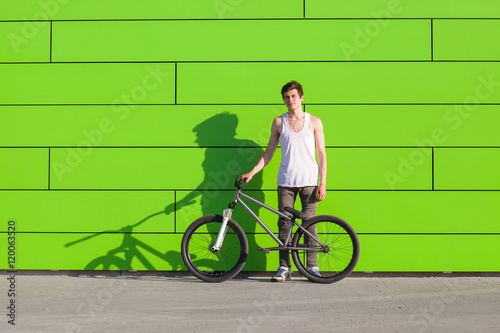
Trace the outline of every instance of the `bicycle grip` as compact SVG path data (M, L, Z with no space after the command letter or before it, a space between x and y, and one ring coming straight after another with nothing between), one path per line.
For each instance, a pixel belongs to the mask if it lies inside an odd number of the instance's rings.
M242 189L245 184L245 181L244 183L243 179L238 180L239 176L240 175L235 175L235 182L234 186L238 188L238 189Z

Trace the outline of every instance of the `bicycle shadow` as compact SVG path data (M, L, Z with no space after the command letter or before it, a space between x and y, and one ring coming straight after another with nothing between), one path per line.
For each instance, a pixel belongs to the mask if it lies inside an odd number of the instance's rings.
M163 210L153 213L134 224L125 226L118 230L110 230L99 232L66 244L67 247L103 234L124 234L119 246L108 251L106 255L93 259L86 265L85 270L137 270L139 267L133 267L138 260L146 270L157 270L154 266L142 252L146 251L169 264L173 271L185 270L180 251L174 251L170 245L166 252L160 251L134 236L134 228L157 216L164 214L175 214L176 225L175 232L182 234L193 221L202 216L212 214L222 214L222 211L234 197L233 183L235 174L242 174L254 166L262 154L263 149L251 139L240 139L236 138L238 119L236 115L226 112L222 112L205 120L194 127L193 131L196 135L196 143L198 147L205 150L205 155L201 166L204 174L203 180L195 189L188 191L177 190L177 196L182 198L167 206ZM241 224L247 235L250 252L258 248L255 232L257 223L246 213L242 207L237 206L233 214L233 219ZM264 201L264 193L260 190L262 186L262 171L253 178L247 187L253 197L260 201ZM257 251L253 254L255 262L252 269L266 271L266 255ZM260 206L252 207L254 212L258 217Z
M144 223L153 217L164 214L163 210L152 214L141 220L133 225L127 225L118 230L110 230L99 232L66 244L65 247L69 247L76 244L104 234L123 234L123 238L119 246L108 251L106 255L93 259L85 266L84 270L134 270L132 263L137 260L148 270L156 270L153 264L146 257L142 251L146 251L165 261L170 263L174 270L182 267L182 259L174 254L170 251L162 252L156 249L134 236L133 229Z

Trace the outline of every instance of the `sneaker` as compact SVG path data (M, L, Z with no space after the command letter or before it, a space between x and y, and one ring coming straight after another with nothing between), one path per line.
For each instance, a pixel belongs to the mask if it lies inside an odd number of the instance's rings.
M290 281L291 279L291 271L288 267L280 266L278 269L277 273L272 277L271 281L274 282L279 282Z
M319 277L321 276L319 270L318 266L314 265L315 266L311 266L307 267L307 270L314 275Z

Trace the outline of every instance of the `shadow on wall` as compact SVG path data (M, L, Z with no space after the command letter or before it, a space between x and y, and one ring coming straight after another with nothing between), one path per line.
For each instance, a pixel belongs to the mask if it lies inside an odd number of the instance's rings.
M196 134L196 144L201 148L205 148L205 156L202 165L204 177L201 183L193 191L177 191L178 202L169 205L163 210L153 213L134 224L125 226L119 230L110 230L97 233L69 243L64 246L68 247L106 233L123 233L123 239L120 245L116 248L109 250L107 254L90 261L84 270L131 270L138 269L157 270L142 252L146 251L168 263L175 270L185 270L180 251L170 250L164 253L134 237L133 229L154 217L163 214L176 214L177 228L177 233L183 233L188 226L199 217L210 214L222 214L222 211L234 197L234 175L240 175L250 170L262 154L263 150L253 140L236 139L238 120L236 115L224 112L212 117L198 124L193 130ZM246 213L242 207L237 206L232 217L241 224L246 233L251 251L258 247L255 237L256 222ZM259 201L264 201L264 193L260 190L262 186L262 171L246 186L252 191L251 195ZM258 251L258 262L256 270L266 270L266 256ZM252 207L255 213L259 216L259 208ZM143 267L134 267L139 260ZM180 175L185 178L191 175Z

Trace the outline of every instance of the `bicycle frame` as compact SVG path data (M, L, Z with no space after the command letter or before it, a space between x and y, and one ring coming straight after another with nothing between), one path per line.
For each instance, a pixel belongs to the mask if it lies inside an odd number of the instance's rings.
M215 244L211 249L213 252L220 250L227 230L227 223L231 216L233 210L237 203L241 204L245 209L256 221L277 243L280 247L276 247L261 249L267 253L270 251L279 250L294 250L325 251L326 245L322 243L319 239L315 237L305 228L300 224L296 222L294 217L290 217L267 205L243 193L241 187L237 187L236 194L234 200L230 203L228 208L223 210L223 220ZM240 196L278 215L284 219L290 221L290 225L285 242L284 244L267 226L242 200ZM292 230L294 225L303 230L303 232L316 241L322 248L297 247L287 246L287 245L291 238Z

